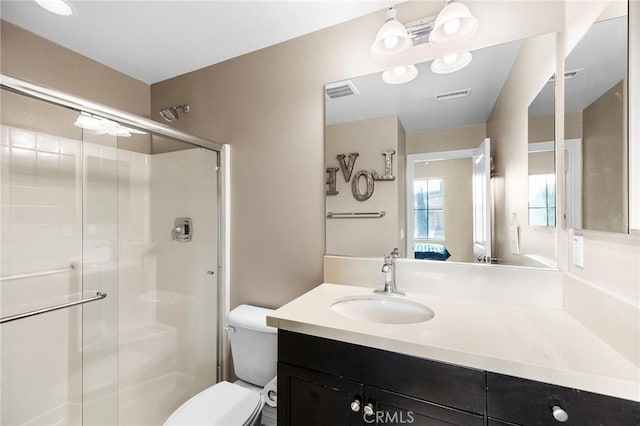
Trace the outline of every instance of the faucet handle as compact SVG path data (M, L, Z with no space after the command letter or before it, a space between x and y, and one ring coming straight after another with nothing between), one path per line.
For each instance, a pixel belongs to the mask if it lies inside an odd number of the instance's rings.
M384 257L384 261L385 265L391 265L392 263L392 256L390 255L385 255Z
M394 248L390 254L390 256L394 258L394 259L399 257L399 251L397 247L395 248Z

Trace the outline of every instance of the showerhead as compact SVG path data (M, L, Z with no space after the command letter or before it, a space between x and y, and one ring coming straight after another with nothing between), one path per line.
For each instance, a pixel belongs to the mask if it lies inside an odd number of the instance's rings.
M178 109L181 109L183 113L188 113L190 110L190 106L187 104L183 105L171 106L161 110L159 113L166 121L171 122L177 121L179 118Z

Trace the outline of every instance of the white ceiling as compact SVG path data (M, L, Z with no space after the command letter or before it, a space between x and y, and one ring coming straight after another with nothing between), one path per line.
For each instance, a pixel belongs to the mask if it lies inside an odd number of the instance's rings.
M75 12L71 17L57 16L42 9L32 0L0 0L0 15L3 19L144 82L151 84L263 48L383 9L400 1L378 0L317 1L302 0L294 1L214 1L171 1L167 0L109 1L69 0Z

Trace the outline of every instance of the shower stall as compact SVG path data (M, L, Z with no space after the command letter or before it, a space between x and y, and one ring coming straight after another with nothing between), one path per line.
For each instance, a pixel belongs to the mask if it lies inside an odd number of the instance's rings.
M221 320L224 310L221 243L222 165L223 146L175 130L164 125L2 75L0 139L0 323L0 425L160 425L183 401L219 380L222 359Z

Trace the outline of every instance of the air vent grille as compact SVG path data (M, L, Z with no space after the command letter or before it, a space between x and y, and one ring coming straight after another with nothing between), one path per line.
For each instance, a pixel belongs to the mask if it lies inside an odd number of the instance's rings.
M575 78L578 74L584 70L585 69L581 68L577 69L564 71L564 79L567 80ZM555 75L553 75L549 80L548 82L550 83L555 81Z
M469 96L471 89L472 88L468 88L466 89L462 89L443 93L437 94L434 97L436 101L439 101L452 99Z
M342 98L350 96L358 95L359 93L357 89L351 80L344 81L327 84L325 87L326 100L333 100Z

